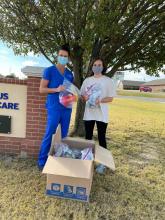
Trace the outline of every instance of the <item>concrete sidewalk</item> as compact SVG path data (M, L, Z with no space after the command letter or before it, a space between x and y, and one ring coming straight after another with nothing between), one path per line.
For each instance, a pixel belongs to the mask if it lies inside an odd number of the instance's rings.
M117 95L116 98L129 99L131 99L143 101L153 102L157 102L165 104L165 98L160 98L146 97L132 96L125 96Z

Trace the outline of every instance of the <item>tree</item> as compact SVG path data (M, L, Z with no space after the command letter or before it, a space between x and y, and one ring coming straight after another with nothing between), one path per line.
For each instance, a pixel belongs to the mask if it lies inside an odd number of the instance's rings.
M90 74L90 65L93 58L99 56L103 58L109 70L108 76L113 76L116 71L121 69L130 68L134 70L138 70L142 67L146 69L147 73L151 75L158 75L158 71L162 70L164 71L163 67L165 55L165 36L164 32L165 22L165 5L163 0L68 0L70 1L62 0L55 1L53 0L0 0L0 38L13 48L16 54L22 53L27 54L30 50L37 54L41 53L50 61L54 63L56 59L56 51L59 45L65 43L69 43L72 49L71 56L76 85L80 87L84 78ZM75 134L82 135L82 117L84 106L79 100L77 108L75 128Z
M7 75L6 74L5 78L13 78L18 79L18 77L14 74L16 73L11 73Z

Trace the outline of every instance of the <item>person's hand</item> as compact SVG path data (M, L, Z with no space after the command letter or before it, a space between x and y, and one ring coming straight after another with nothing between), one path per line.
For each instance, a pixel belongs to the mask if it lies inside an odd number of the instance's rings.
M56 92L60 92L65 90L65 86L61 85L60 86L56 88Z
M95 104L98 105L102 102L101 101L100 99L96 99L96 100Z
M83 97L84 101L86 101L90 98L88 97L90 96L86 95L81 96Z

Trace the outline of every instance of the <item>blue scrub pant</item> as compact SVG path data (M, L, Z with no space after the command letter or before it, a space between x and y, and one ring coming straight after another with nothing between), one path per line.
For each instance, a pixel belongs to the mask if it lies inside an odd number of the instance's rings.
M60 123L61 125L61 130L62 138L66 137L68 133L70 121L72 109L62 109L56 110L52 109L48 109L47 112L47 122L46 131L42 141L38 159L38 166L44 166L48 157L48 154L50 150L52 138L52 136L56 131L57 128Z

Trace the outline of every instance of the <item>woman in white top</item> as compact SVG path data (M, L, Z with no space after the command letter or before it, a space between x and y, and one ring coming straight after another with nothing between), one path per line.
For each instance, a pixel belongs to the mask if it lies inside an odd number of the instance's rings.
M103 60L99 58L98 58L93 61L92 67L92 71L93 75L92 76L85 79L82 85L81 90L81 94L83 99L86 103L84 115L83 120L84 120L85 128L85 133L86 139L91 140L93 136L93 132L95 124L96 122L98 134L99 145L105 148L107 148L106 139L106 131L109 119L109 103L113 101L113 97L114 97L116 93L115 91L115 87L112 79L104 75L106 73L106 69ZM100 164L99 165L96 170L97 172L102 173L105 171L105 166L104 166Z

